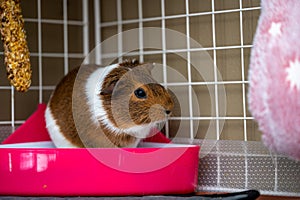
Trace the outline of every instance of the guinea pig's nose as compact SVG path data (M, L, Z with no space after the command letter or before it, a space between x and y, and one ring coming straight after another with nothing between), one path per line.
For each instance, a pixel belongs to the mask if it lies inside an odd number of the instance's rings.
M165 112L168 116L171 112L170 110L165 110Z

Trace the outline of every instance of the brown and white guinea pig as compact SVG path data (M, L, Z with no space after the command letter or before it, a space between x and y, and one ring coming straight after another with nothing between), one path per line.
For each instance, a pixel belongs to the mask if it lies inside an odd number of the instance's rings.
M144 63L140 63L136 60L128 60L122 63L110 65L105 67L94 65L85 65L71 71L63 78L54 91L48 103L45 115L47 129L56 147L87 147L91 148L96 147L136 147L142 138L147 137L155 126L159 123L163 123L171 112L174 106L174 102L169 92L161 85L157 83L151 75L151 70L154 64Z

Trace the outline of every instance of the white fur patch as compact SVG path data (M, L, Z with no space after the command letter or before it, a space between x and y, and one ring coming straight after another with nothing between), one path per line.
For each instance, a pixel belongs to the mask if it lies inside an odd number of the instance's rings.
M55 119L54 119L49 107L48 105L45 112L45 117L47 129L52 140L56 147L63 148L76 148L76 146L74 145L66 139L60 129L57 125Z
M146 138L150 132L153 127L154 129L155 125L156 124L151 123L150 124L142 125L137 125L133 127L126 129L122 130L126 133L136 137L137 138Z
M98 69L91 74L87 81L85 89L86 89L86 94L90 111L92 114L92 119L94 123L98 126L100 121L112 132L116 134L123 132L124 131L114 126L108 118L105 110L103 107L103 102L100 97L99 95L103 85L103 82L106 76L114 69L120 66L118 65L120 64L114 64L109 66L101 68Z
M102 105L103 105L102 101L99 96L103 83L103 81L108 74L115 68L119 66L118 64L114 64L106 67L101 68L101 67L93 72L89 77L86 84L85 89L86 94L88 102L86 103L89 105L90 111L92 114L92 119L97 126L99 122L98 120L104 118L106 118L106 113Z

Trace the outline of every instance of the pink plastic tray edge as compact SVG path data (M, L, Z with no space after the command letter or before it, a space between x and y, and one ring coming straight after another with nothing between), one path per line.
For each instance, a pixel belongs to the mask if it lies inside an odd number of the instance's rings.
M134 161L136 163L131 163L120 171L113 167L109 167L110 163L101 163L95 157L90 155L89 149L64 149L42 148L0 148L0 186L0 195L7 195L62 196L102 196L141 195L170 194L189 193L194 191L197 185L198 175L198 157L200 146L191 145L190 146L161 148L156 147L148 148L108 149L94 149L92 150L102 152L109 158L110 154L117 155L122 159ZM157 170L147 170L136 173L125 171L133 167L134 170L139 169L136 156L147 155L158 150ZM183 154L168 165L161 167L159 163L159 159L169 157L178 152ZM152 154L150 166L156 167L152 162L155 158ZM144 166L148 166L146 162ZM126 165L126 160L123 165ZM86 163L89 163L88 167Z

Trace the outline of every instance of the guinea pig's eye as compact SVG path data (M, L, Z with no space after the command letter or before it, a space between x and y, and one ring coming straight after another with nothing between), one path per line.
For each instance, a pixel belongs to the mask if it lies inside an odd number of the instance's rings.
M146 99L147 97L147 95L144 89L140 88L139 88L135 90L134 93L137 98L142 99Z

